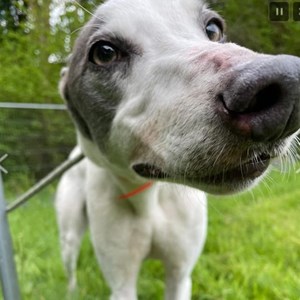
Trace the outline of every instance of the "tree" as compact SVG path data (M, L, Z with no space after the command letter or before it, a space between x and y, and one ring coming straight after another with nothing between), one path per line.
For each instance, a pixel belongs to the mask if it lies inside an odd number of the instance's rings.
M2 34L6 34L11 30L15 31L21 28L23 24L27 21L27 10L28 6L27 1L17 0L2 0L0 3L0 26L1 32Z

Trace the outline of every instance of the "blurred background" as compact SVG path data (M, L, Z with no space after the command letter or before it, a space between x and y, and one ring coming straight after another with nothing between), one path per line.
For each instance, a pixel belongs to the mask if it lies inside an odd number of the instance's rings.
M64 0L0 0L0 155L9 154L3 165L9 172L3 176L7 200L11 201L64 160L76 142L73 125L65 109L17 108L6 103L63 104L58 92L59 74L67 59L80 29L90 17L91 13L101 1L84 0L78 1ZM240 197L234 197L224 201L214 198L210 199L210 221L207 247L194 274L193 299L285 299L292 300L300 299L300 241L299 226L300 180L295 165L282 174L277 171L260 188ZM34 198L32 202L13 213L10 217L21 289L24 299L64 299L67 285L60 259L55 218L52 205L55 189L55 184ZM259 52L292 54L300 56L300 22L289 21L285 22L269 22L269 0L229 0L225 1L211 1L211 6L226 19L228 40L232 41ZM109 292L97 268L88 239L86 238L79 264L79 286L78 299L107 299ZM163 269L153 261L143 268L139 286L140 299L161 299L163 288Z
M58 93L58 85L60 70L65 64L67 58L71 51L73 42L77 35L80 28L88 19L90 15L86 10L93 11L96 4L94 1L82 1L77 4L73 1L43 0L36 1L20 0L0 0L0 7L0 122L5 125L0 127L0 155L5 153L9 155L5 163L8 173L4 178L9 193L13 186L15 191L41 178L66 158L70 150L75 144L75 137L73 125L66 111L62 110L31 108L27 109L7 108L1 108L1 102L18 103L51 104L64 104Z

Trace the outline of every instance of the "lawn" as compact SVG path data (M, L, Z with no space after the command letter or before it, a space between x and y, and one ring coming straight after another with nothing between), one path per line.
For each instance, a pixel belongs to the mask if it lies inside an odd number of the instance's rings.
M209 197L209 226L207 242L204 251L193 273L193 300L241 300L245 299L300 300L300 175L293 172L284 175L275 170L261 185L254 190L239 196L224 198ZM60 258L57 229L53 207L53 199L54 187L50 187L31 200L31 202L14 212L9 217L13 236L18 273L23 299L32 300L48 300L67 299L66 290L67 283ZM88 236L85 236L78 267L78 277L79 287L77 293L70 299L87 300L98 299L102 300L108 299L109 291L98 268ZM150 300L163 299L164 281L163 283L164 271L159 262L153 261L147 261L143 266L139 282L139 300Z

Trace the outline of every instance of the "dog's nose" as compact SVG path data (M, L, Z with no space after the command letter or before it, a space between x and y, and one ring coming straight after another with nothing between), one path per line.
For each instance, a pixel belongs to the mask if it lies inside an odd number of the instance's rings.
M277 56L266 56L261 58L257 58L249 63L236 67L232 72L224 92L219 95L220 113L225 123L231 130L237 134L249 137L255 141L274 141L278 139L286 137L299 129L300 125L300 59L296 57L287 55L279 55Z

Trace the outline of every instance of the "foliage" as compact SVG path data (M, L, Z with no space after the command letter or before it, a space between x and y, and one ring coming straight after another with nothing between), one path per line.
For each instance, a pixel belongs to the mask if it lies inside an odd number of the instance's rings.
M75 31L86 22L89 16L83 9L72 1L59 1L42 0L38 1L29 1L26 7L27 22L22 26L18 22L14 26L15 30L11 30L10 27L5 27L5 33L1 35L0 42L1 49L0 56L0 101L50 103L61 102L57 89L60 69L64 64L66 59L70 53L72 40L76 37ZM85 1L88 10L91 10L92 5L89 1ZM12 3L19 3L24 1L13 1ZM11 3L11 8L15 6Z
M273 22L269 21L269 1L253 0L236 1L232 0L228 0L226 1L222 1L223 5L215 5L215 6L223 9L219 11L225 18L227 23L227 29L229 40L237 43L257 51L274 54L284 53L289 54L299 55L300 51L300 44L295 42L300 35L300 28L299 23L292 20L285 22ZM290 1L290 6L292 5L292 1Z
M15 193L20 194L37 180L43 177L53 169L66 158L70 150L75 144L75 140L74 127L68 115L67 111L32 110L22 109L3 109L1 116L3 124L7 125L0 128L1 136L0 153L8 153L8 157L2 165L8 170L8 174L3 175L6 193L11 190Z
M6 34L9 31L19 30L24 22L27 21L27 15L26 11L28 7L28 5L27 1L17 0L2 0L0 3L0 32L2 32L2 34Z

